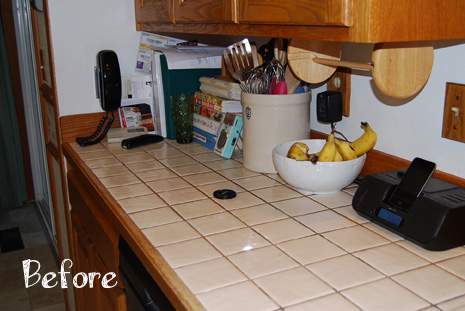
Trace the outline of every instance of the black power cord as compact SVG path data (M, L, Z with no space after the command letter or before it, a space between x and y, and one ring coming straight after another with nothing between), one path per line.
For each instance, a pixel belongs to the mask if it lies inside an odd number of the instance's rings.
M113 111L109 112L107 111L100 121L95 132L91 135L86 137L78 137L76 138L76 142L82 147L96 144L102 141L111 127L114 120L114 113Z

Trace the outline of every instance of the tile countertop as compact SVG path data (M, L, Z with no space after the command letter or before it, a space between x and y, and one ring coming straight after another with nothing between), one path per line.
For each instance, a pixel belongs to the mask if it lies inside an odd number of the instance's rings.
M357 185L352 185L337 194L306 196L290 188L277 175L256 173L244 168L239 160L224 160L198 144L180 145L170 141L127 151L116 145L104 144L83 148L73 144L75 150L171 267L207 310L251 310L255 311L278 310L465 310L465 246L440 253L426 251L357 215L351 207L351 200ZM237 198L223 201L212 198L212 191L225 188L237 191Z

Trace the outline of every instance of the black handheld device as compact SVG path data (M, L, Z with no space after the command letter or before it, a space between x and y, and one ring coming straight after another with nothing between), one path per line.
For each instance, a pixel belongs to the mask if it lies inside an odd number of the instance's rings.
M81 146L86 146L98 143L105 137L114 120L114 112L121 106L122 89L122 85L120 69L117 55L114 51L108 50L102 50L97 55L97 65L95 68L95 79L97 96L100 100L101 107L106 113L98 125L96 130L92 135L85 137L80 137L76 138L76 142Z
M393 205L402 209L408 209L413 202L419 197L428 181L431 177L435 169L436 165L435 163L419 158L415 158L407 170L399 184L393 191L388 201Z

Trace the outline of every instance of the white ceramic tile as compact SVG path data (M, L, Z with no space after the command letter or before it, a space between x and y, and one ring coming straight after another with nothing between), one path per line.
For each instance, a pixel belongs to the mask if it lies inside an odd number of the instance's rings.
M156 160L153 159L149 161L127 163L126 166L133 172L140 172L155 169L165 168L164 167L161 163Z
M220 213L225 211L216 203L209 199L204 199L200 200L172 206L172 208L176 210L183 218L188 219L200 217Z
M438 306L439 308L444 311L464 311L465 309L465 296L462 296L457 298L438 304Z
M281 306L283 307L298 303L332 293L335 291L303 267L299 267L293 269L280 272L270 275L255 279L254 282L275 301Z
M354 196L357 190L358 190L358 186L354 186L354 187L343 189L343 191L353 196L353 194Z
M114 158L114 156L109 151L103 150L97 150L95 151L86 152L81 154L80 153L80 158L84 160L85 161L93 159L110 158Z
M250 278L256 278L270 274L290 269L299 265L283 252L274 246L265 247L243 252L228 256L229 259L243 272Z
M350 206L346 206L338 208L335 208L334 211L346 217L359 224L369 223L368 222L370 221L368 219L361 216L355 211L351 205Z
M263 175L259 175L259 176L250 177L246 178L243 178L235 180L235 183L239 184L242 187L250 191L251 190L255 190L274 186L281 185L280 183L270 178Z
M189 188L192 186L180 177L174 177L176 178L163 179L150 182L146 183L153 191L157 193L160 192L176 190L185 188Z
M154 193L144 184L132 184L134 185L119 186L107 189L113 196L115 198L118 200L126 199L127 198L148 195Z
M267 188L256 190L251 192L262 199L267 202L273 202L285 200L303 196L301 194L285 186L281 185L279 186L275 186Z
M214 198L215 201L226 209L228 210L232 210L249 207L265 203L262 200L252 194L248 192L239 192L241 193L237 193L236 197L232 199L222 200Z
M193 158L200 162L206 162L222 160L222 158L218 155L214 153L210 152L206 153L204 153L196 155L193 155Z
M223 257L215 259L174 269L176 272L192 292L196 294L213 290L217 288L223 287L248 280L236 267Z
M351 287L359 285L383 278L384 276L360 260L350 255L342 256L330 259L307 266L307 268L339 291Z
M455 297L465 294L465 281L464 281L449 273L435 266L431 265L428 266L400 274L393 277L393 279L423 298L434 304L436 304Z
M195 155L205 153L211 153L212 151L199 144L195 143L190 143L192 144L176 144L175 147L181 150L186 153L191 155Z
M338 245L344 249L349 252L353 252L377 246L389 243L389 241L367 229L363 227L359 226L355 226L326 233L322 234L329 240Z
M195 174L210 172L211 170L204 166L199 163L194 164L182 166L178 166L171 169L181 176L185 176Z
M202 304L204 305L207 310L222 311L270 311L275 310L279 307L250 281L249 280L248 282L244 282L234 285L214 290L197 296Z
M285 311L345 311L355 311L360 310L356 307L345 298L341 295L337 293L334 294L329 295L319 298L315 299L296 305L286 308Z
M172 158L184 155L182 152L172 147L166 147L168 148L164 148L155 150L152 150L146 151L150 154L156 158L156 159L161 160L169 158Z
M71 146L77 153L82 154L89 152L97 151L101 151L105 150L104 146L102 144L98 144L82 147L77 144L78 143L73 142L72 141Z
M242 164L234 160L220 160L218 161L207 162L203 165L205 165L211 169L216 171L219 170L224 170L233 168L237 168L242 167Z
M260 174L249 170L243 167L238 167L240 168L235 168L216 171L220 174L226 177L226 178L234 180L235 179L243 178L260 175Z
M390 244L374 248L373 248L353 254L380 271L387 275L391 275L396 274L420 267L428 264L428 262L420 257L395 244Z
M175 190L163 192L159 193L159 196L163 199L169 204L172 205L185 203L187 202L199 200L206 199L206 196L204 194L192 187L188 188L186 188Z
M236 193L240 193L246 191L240 187L232 182L230 181L224 181L226 182L221 182L209 184L201 186L196 187L209 197L212 198L213 196L213 192L217 190L224 189L229 189L235 191Z
M401 241L396 243L397 244L425 259L432 262L436 262L440 261L461 255L465 254L465 248L459 247L445 251L430 251L420 247L408 241Z
M135 176L131 174L125 174L127 175L122 175L106 177L100 178L100 182L106 187L109 188L119 186L123 186L141 183L140 179L139 179Z
M310 197L314 200L324 205L329 208L335 208L350 205L352 204L352 196L344 192L341 191L333 194L317 195Z
M200 186L202 185L215 183L219 182L226 181L226 179L220 175L216 173L212 172L207 172L209 173L204 173L189 175L184 177L184 179L188 181L190 183L196 186Z
M296 240L293 240L281 243L277 246L282 250L301 264L305 265L319 261L346 254L346 252L320 236L316 235Z
M328 209L320 204L306 197L299 197L301 198L296 198L288 200L271 203L276 207L288 215L293 217L303 215L320 211Z
M158 250L172 268L177 268L183 266L201 262L221 257L222 255L209 243L202 238L198 238L200 239L195 239L177 243L158 247Z
M285 219L254 226L253 228L267 239L276 244L286 241L300 238L312 235L314 234L314 232L301 224L292 219Z
M295 218L300 222L314 231L318 233L326 232L344 228L356 225L355 223L345 217L338 214L331 210L323 211L302 216Z
M439 266L452 273L462 278L463 279L465 279L465 256L461 256L454 258L444 261L437 263Z
M131 174L131 173L126 167L121 164L112 166L96 168L92 169L92 172L99 178L114 176L121 175Z
M244 228L242 229L234 230L218 234L211 235L206 238L211 243L225 255L229 255L240 252L245 251L250 251L250 250L270 245L271 244L258 234L252 230L248 228Z
M262 204L256 206L234 210L232 212L233 214L245 223L250 226L273 221L289 217L270 205L266 204Z
M190 225L185 222L177 222L175 223L169 224L150 228L142 230L144 234L153 245L157 247L160 246L192 239L200 237L200 236Z
M120 206L128 213L132 213L161 207L166 206L166 203L162 200L155 194L146 195L132 198L123 199L119 201Z
M204 235L206 235L218 233L245 227L245 225L232 215L228 213L221 213L212 215L193 219L188 221L200 232Z
M114 157L110 158L93 159L85 161L86 165L90 168L92 169L96 168L113 166L118 165L122 162L119 161Z
M192 165L197 163L198 162L188 156L181 156L173 158L169 158L159 161L162 163L168 167L174 168L173 167L181 166Z
M133 213L129 215L136 225L141 229L162 225L175 222L183 220L169 207L160 208Z
M126 154L120 154L116 156L120 161L126 164L132 163L136 163L141 162L154 160L152 159L154 158L147 153L143 152L142 153Z
M399 241L404 239L400 236L391 231L388 230L374 223L365 223L367 224L363 224L363 226L378 234L382 236L390 241L394 242Z
M177 175L168 169L164 168L160 169L152 169L135 173L137 177L138 177L145 182L149 182L158 180L171 178L178 177Z
M417 310L428 306L430 304L389 279L381 279L381 280L370 283L343 291L342 294L351 301L363 310L372 311L406 311Z

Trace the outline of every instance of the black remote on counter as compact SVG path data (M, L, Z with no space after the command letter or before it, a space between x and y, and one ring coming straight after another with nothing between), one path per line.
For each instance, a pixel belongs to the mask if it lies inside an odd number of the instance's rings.
M124 139L121 143L121 147L125 149L130 149L138 147L149 144L156 143L163 141L164 138L162 136L154 134L145 134L143 135L137 136L132 138Z

